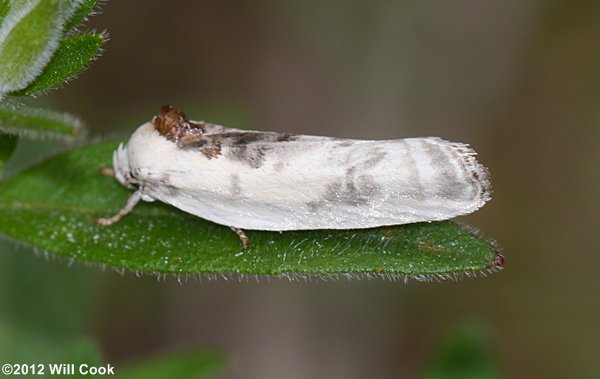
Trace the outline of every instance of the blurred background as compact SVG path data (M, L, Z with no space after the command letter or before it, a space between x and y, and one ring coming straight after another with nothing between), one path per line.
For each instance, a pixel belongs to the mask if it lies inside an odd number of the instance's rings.
M78 79L40 100L49 107L82 116L96 138L126 140L136 127L151 118L162 104L177 104L191 117L238 128L369 139L435 136L471 144L492 173L495 197L482 210L459 220L482 229L484 237L498 239L506 257L505 271L489 277L442 283L396 283L385 281L291 282L275 279L252 282L194 280L181 284L172 278L165 281L49 259L4 240L0 260L0 319L15 321L33 334L37 329L58 335L86 336L97 343L107 361L115 365L139 357L185 347L218 347L232 354L228 378L422 378L446 336L466 328L483 337L491 362L502 378L600 378L600 304L598 300L600 255L597 242L600 220L600 2L566 0L348 1L145 1L121 0L108 2L86 28L107 29L111 38L102 57Z

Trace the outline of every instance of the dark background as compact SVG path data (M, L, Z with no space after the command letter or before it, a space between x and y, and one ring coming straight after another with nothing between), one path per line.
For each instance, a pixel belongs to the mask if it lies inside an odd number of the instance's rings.
M292 282L276 279L252 282L193 280L186 283L118 273L45 259L10 243L2 243L3 293L14 297L11 307L0 310L0 320L18 312L50 329L73 316L73 331L82 330L99 344L107 362L115 364L146 355L191 346L217 346L232 353L231 378L363 378L414 377L422 373L443 337L454 329L473 324L488 338L491 355L503 376L513 378L600 378L600 304L599 300L600 154L600 2L558 0L452 1L230 1L146 1L121 0L108 2L84 29L108 30L111 38L102 57L76 81L40 100L50 107L83 117L96 137L124 140L165 103L179 105L190 117L239 128L369 139L389 139L429 135L472 144L492 173L494 199L480 211L460 219L499 241L507 258L504 271L491 277L439 283L396 283L384 281Z

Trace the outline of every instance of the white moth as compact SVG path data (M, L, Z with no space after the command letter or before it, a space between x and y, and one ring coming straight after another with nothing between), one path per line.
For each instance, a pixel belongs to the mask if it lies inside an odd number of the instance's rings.
M112 224L131 211L139 200L151 201L158 200L205 219L231 227L240 237L245 247L249 241L241 229L280 231L316 229L355 229L429 221L443 220L475 211L490 199L490 185L487 169L476 161L474 152L466 144L449 142L438 138L414 138L394 140L356 140L231 129L208 123L188 120L180 110L171 106L164 106L156 117L136 130L125 147L121 144L112 157L115 178L125 186L134 190L125 207L112 217L95 220L102 225Z

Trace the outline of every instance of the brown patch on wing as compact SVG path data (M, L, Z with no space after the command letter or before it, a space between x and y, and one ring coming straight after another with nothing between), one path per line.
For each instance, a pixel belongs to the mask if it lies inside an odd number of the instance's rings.
M181 149L189 149L198 148L209 159L215 158L221 154L221 143L217 140L206 138L207 124L203 122L190 121L186 116L179 108L169 105L165 105L160 108L159 114L153 118L152 123L159 133L170 141L175 142Z
M230 158L243 162L253 168L259 168L263 164L266 153L272 149L274 143L284 143L294 141L299 137L291 134L283 133L240 131L226 129L221 126L203 122L190 121L179 108L169 105L161 106L159 114L153 118L152 123L159 134L171 141L176 143L179 148L187 150L197 149L209 159L216 158L224 153Z
M201 152L208 158L210 159L218 157L221 153L221 143L218 141L212 141L212 143L208 143L204 145L201 149Z
M291 141L295 139L295 136L292 135L288 133L282 133L284 134L279 134L276 140L278 142L284 142Z
M219 142L226 148L225 154L228 158L245 163L252 168L260 168L263 164L268 153L274 149L276 145L297 140L297 136L289 134L284 134L269 132L243 131L226 131L207 136L210 139Z
M183 138L190 138L194 136L201 136L205 130L203 127L203 123L191 122L179 108L169 105L165 105L160 108L159 114L153 118L152 122L156 130L163 136L169 140L176 142L178 142Z

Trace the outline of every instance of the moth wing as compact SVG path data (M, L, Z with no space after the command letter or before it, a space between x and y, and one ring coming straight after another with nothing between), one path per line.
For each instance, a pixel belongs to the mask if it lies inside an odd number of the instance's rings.
M474 211L490 198L489 182L486 169L475 160L475 153L465 145L445 141L435 138L423 138L381 141L344 140L324 137L294 136L274 133L227 131L218 134L219 154L211 157L194 148L186 149L149 132L144 138L131 139L128 145L130 165L136 169L138 177L144 182L146 194L190 213L221 224L245 229L268 230L336 229L363 228L447 219ZM150 153L147 148L148 144L154 146Z
M300 140L291 142L285 149L273 151L263 165L262 175L240 174L238 181L240 193L247 193L248 210L246 214L251 215L253 225L259 219L262 226L271 230L316 229L343 229L362 228L427 221L442 220L473 212L490 199L490 186L487 170L476 161L474 152L466 145L449 142L436 138L420 138L388 141L322 140ZM262 211L255 211L259 206Z

